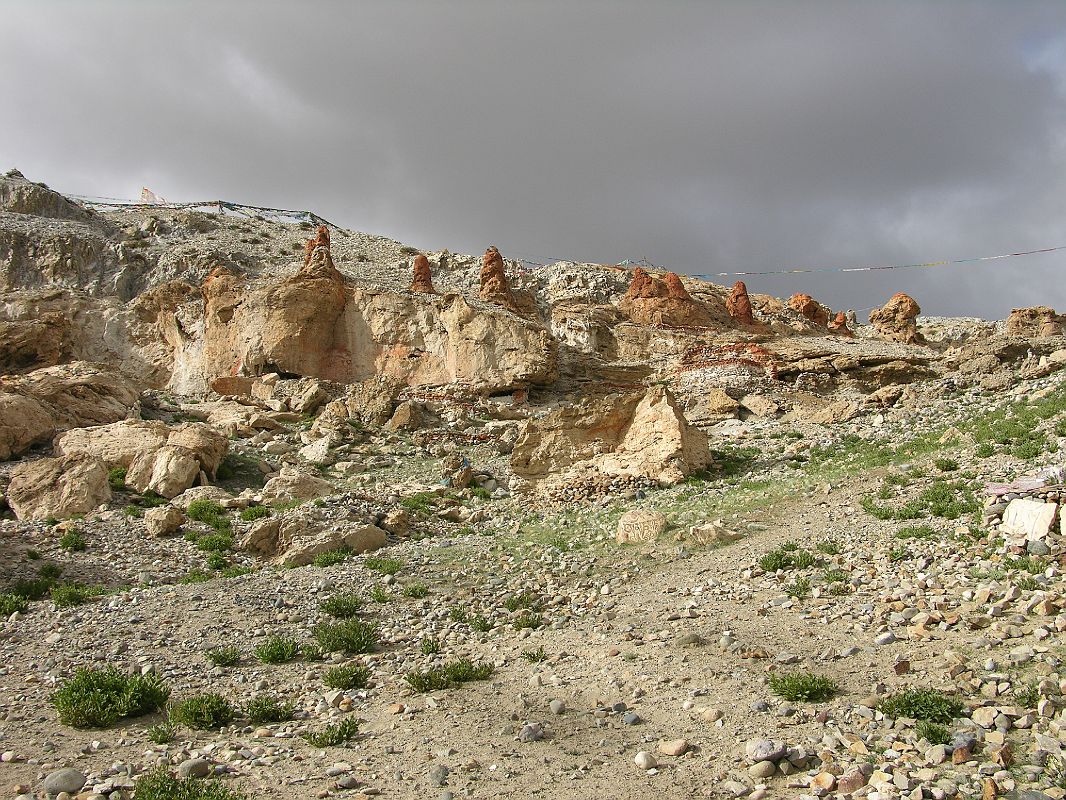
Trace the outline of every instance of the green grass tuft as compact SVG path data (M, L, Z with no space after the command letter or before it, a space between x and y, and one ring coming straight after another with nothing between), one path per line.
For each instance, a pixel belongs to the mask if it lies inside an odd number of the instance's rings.
M769 678L769 685L772 692L776 695L790 701L817 702L825 702L832 698L838 691L838 685L831 679L826 676L805 672L785 674L771 674Z
M353 592L344 592L330 597L320 602L319 607L322 611L334 617L344 619L356 616L363 606L363 600L359 595Z
M139 777L135 782L134 791L134 800L247 800L247 796L235 789L227 787L219 779L180 779L173 776L165 766L160 766Z
M400 560L395 558L379 557L367 557L364 562L364 566L368 569L375 572L386 575L395 575L402 567L404 563Z
M903 691L883 699L879 705L879 710L888 717L895 719L902 717L948 725L963 714L964 705L958 698L933 689L917 688Z
M350 654L371 653L377 646L377 628L374 624L358 619L349 619L342 622L331 623L323 622L315 626L314 634L321 647L328 652L344 652Z
M172 705L169 714L171 721L196 730L217 730L231 723L236 715L236 710L224 697L216 693L206 693L186 698Z
M59 546L63 549L72 552L80 552L87 549L87 543L85 537L79 532L75 530L71 530L61 536L59 540Z
M357 690L366 689L369 683L371 673L369 668L359 665L344 665L328 669L323 676L323 681L327 687L344 690Z
M222 646L205 651L204 655L213 665L221 667L230 667L238 664L242 654L240 649L235 646Z
M300 647L296 639L286 636L276 635L270 637L255 648L254 652L259 661L268 664L278 664L291 662L297 658L300 651Z
M259 695L247 703L245 707L245 712L252 724L276 723L291 720L295 711L295 706L290 703L283 703L273 696L265 695Z
M321 732L310 732L302 734L303 738L315 747L321 748L342 746L358 735L358 721L352 717L348 717L339 723L327 725Z
M156 711L164 706L169 696L169 690L156 674L142 675L128 675L113 667L99 669L82 667L52 695L52 702L57 711L61 723L76 728L105 728L123 718L140 716Z
M415 690L423 693L458 687L467 682L487 679L494 671L493 664L486 662L475 664L465 658L448 663L441 667L425 671L411 671L405 677L406 682Z

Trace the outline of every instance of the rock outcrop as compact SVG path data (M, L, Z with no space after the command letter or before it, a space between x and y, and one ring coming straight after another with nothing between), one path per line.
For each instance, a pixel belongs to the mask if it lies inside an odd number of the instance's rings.
M8 502L19 520L65 519L77 514L87 514L111 499L107 468L103 462L91 456L77 454L58 458L45 458L21 464L13 470L7 492Z
M829 330L835 333L846 336L853 336L854 333L849 326L847 315L844 311L840 311L835 315L833 319L829 321L828 326Z
M738 280L734 285L726 301L726 308L733 321L740 325L751 326L755 324L752 306L745 282Z
M924 340L917 330L916 320L921 311L917 302L906 293L895 293L884 306L871 312L869 320L874 327L878 335L886 339L906 344L923 344Z
M138 393L129 380L100 366L79 362L38 369L25 375L0 377L0 459L9 459L22 453L34 445L48 441L60 430L114 422L127 417L137 400Z
M1013 309L1006 322L1005 328L1008 335L1026 338L1044 338L1066 334L1066 315L1059 315L1052 307L1039 306Z
M496 247L490 246L483 255L480 276L480 284L479 297L484 301L501 306L517 314L522 312L513 293L506 275L502 256Z
M671 395L664 387L654 386L639 394L611 395L595 400L589 400L555 411L543 418L527 421L512 450L511 467L516 476L535 485L541 482L570 480L594 474L641 477L663 484L676 483L692 472L705 468L711 461L706 435L688 423Z
M410 290L415 293L432 294L436 294L432 281L432 275L429 261L424 254L418 253L413 260L413 275Z
M304 566L313 562L317 555L344 549L352 553L362 553L378 549L387 544L387 533L373 524L353 525L341 530L327 530L300 518L273 518L258 522L241 541L241 548L290 567Z
M691 297L676 273L666 273L662 281L654 277L638 266L633 272L630 286L620 301L619 308L633 322L640 325L650 325L666 327L695 328L709 327L714 323L711 315L703 305Z
M830 311L808 294L798 293L791 296L788 301L788 307L802 316L811 323L820 327L828 327Z

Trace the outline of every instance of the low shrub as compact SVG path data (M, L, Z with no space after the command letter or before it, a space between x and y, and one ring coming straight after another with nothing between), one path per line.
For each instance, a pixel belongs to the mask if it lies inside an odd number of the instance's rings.
M235 789L227 787L218 779L199 779L191 778L181 779L173 776L165 766L160 766L138 777L134 786L134 800L247 800L247 796Z
M254 652L259 661L268 664L277 664L290 662L296 659L300 651L300 647L297 641L291 637L277 635L270 637L264 642L256 647Z
M52 702L57 711L61 723L76 728L104 728L124 718L140 716L162 709L169 696L169 690L156 674L140 675L128 675L113 667L97 668L82 667L52 695Z
M260 506L250 506L244 509L240 513L240 518L244 521L249 522L266 517L271 515L271 511L268 507L259 505Z
M344 592L330 597L320 602L319 607L322 611L334 617L345 619L356 616L362 608L363 600L359 595L353 592Z
M370 669L360 665L344 665L328 669L323 676L323 681L327 687L344 690L357 690L367 688L371 674Z
M283 703L273 696L265 695L260 695L248 702L245 708L245 712L252 724L276 723L291 720L295 711L295 706L290 703Z
M404 563L400 560L395 558L379 557L367 557L364 562L364 566L368 569L375 572L386 575L395 575L402 567Z
M198 730L217 730L231 723L236 715L236 711L229 701L217 693L207 693L192 696L178 702L171 706L169 714L171 721Z
M351 551L347 547L334 550L328 551L316 555L313 560L314 565L320 567L327 567L335 565L344 561L351 555Z
M406 681L414 690L423 693L458 687L467 682L486 679L491 676L494 671L493 664L486 662L476 664L466 659L459 659L443 666L425 671L413 671L404 676Z
M82 534L75 530L71 530L61 536L59 540L59 546L63 549L73 552L80 552L86 550L87 546L86 540Z
M964 704L956 697L933 689L919 688L896 693L882 700L878 707L881 712L890 718L897 719L902 717L942 724L948 724L963 714Z
M817 702L824 702L832 698L838 692L838 685L829 677L808 672L785 674L771 674L769 678L769 685L772 692L776 695L790 701Z
M0 617L6 618L17 612L22 613L28 609L29 603L26 597L12 593L0 593Z
M328 652L335 652L339 651L351 654L359 654L372 652L377 644L377 628L374 624L358 619L349 619L342 622L331 623L327 622L320 623L314 627L314 634L319 644Z
M241 657L241 650L235 646L222 646L205 651L204 655L210 662L216 666L223 667L230 667L238 664Z
M358 721L352 717L348 717L339 723L327 725L321 732L310 732L302 734L303 738L313 746L321 748L330 747L336 747L344 745L358 734Z

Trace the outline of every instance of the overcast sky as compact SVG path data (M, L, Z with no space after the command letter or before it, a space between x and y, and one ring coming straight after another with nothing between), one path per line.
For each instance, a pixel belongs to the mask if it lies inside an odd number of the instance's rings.
M813 0L710 2L403 2L106 2L102 0L0 0L0 102L0 163L69 193L135 198L144 184L171 200L218 199L314 211L342 226L383 234L423 248L478 253L493 243L508 257L608 262L641 257L686 273L834 267L963 258L1066 244L1066 3L1056 2L820 2ZM808 292L834 308L868 308L900 289L914 295L926 312L1004 317L1014 305L1050 304L1066 311L1066 252L958 267L748 278L749 291Z

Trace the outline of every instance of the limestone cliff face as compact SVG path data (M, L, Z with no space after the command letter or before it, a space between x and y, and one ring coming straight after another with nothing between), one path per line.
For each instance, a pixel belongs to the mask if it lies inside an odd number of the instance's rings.
M217 271L203 284L204 322L201 364L189 358L171 381L188 384L197 381L190 368L206 380L223 375L253 375L268 372L318 377L342 383L356 383L383 374L413 386L461 383L489 391L505 391L515 387L553 382L557 372L556 340L543 327L509 313L474 308L459 294L440 296L348 286L337 276L304 270L279 284L247 285L231 272ZM195 339L184 346L196 347Z

